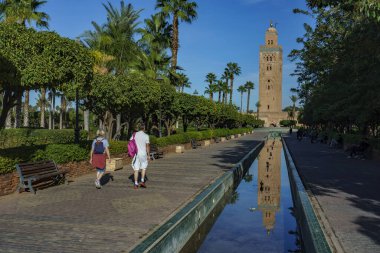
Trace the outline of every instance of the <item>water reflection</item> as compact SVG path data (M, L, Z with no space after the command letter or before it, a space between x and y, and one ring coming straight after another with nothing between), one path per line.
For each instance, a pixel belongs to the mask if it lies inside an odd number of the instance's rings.
M280 139L268 139L266 142L264 147L259 156L258 161L258 190L257 188L258 196L257 200L258 208L262 213L262 218L263 224L266 229L268 236L275 226L276 212L278 212L280 208L281 184L281 158L282 144Z

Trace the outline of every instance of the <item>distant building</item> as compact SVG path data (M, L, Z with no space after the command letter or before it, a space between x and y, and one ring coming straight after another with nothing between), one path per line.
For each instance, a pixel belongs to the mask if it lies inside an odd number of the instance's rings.
M282 53L282 48L278 43L278 34L276 29L271 23L265 34L265 45L260 46L259 75L259 101L261 106L259 108L259 118L265 121L265 126L278 126L280 121L283 119L287 119L287 113L282 111L282 68L283 64Z

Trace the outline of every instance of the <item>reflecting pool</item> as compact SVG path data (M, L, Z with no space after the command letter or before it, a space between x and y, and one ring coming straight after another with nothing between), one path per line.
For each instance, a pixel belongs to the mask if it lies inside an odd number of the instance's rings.
M300 240L298 234L296 221L293 215L293 205L285 159L282 149L281 139L276 139L267 140L257 159L253 163L240 184L236 190L227 196L210 216L206 224L196 236L197 243L190 243L184 247L183 252L219 253L224 252L250 252L301 252Z

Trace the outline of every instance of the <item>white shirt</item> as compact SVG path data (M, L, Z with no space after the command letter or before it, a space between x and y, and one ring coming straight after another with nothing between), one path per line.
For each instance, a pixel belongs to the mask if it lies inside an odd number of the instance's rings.
M138 154L141 155L147 155L146 146L146 144L149 144L149 135L148 135L142 131L140 131L135 134L135 140L138 150ZM131 140L133 137L132 135Z

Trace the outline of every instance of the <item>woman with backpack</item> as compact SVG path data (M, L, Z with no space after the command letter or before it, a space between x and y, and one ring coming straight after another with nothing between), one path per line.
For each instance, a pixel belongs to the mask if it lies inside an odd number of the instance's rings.
M109 144L106 138L105 139L105 134L104 130L97 130L96 134L97 136L94 140L92 144L92 147L90 155L90 163L96 168L97 172L95 183L96 188L100 189L101 185L100 181L102 177L104 174L106 167L106 154L109 160L110 159Z

